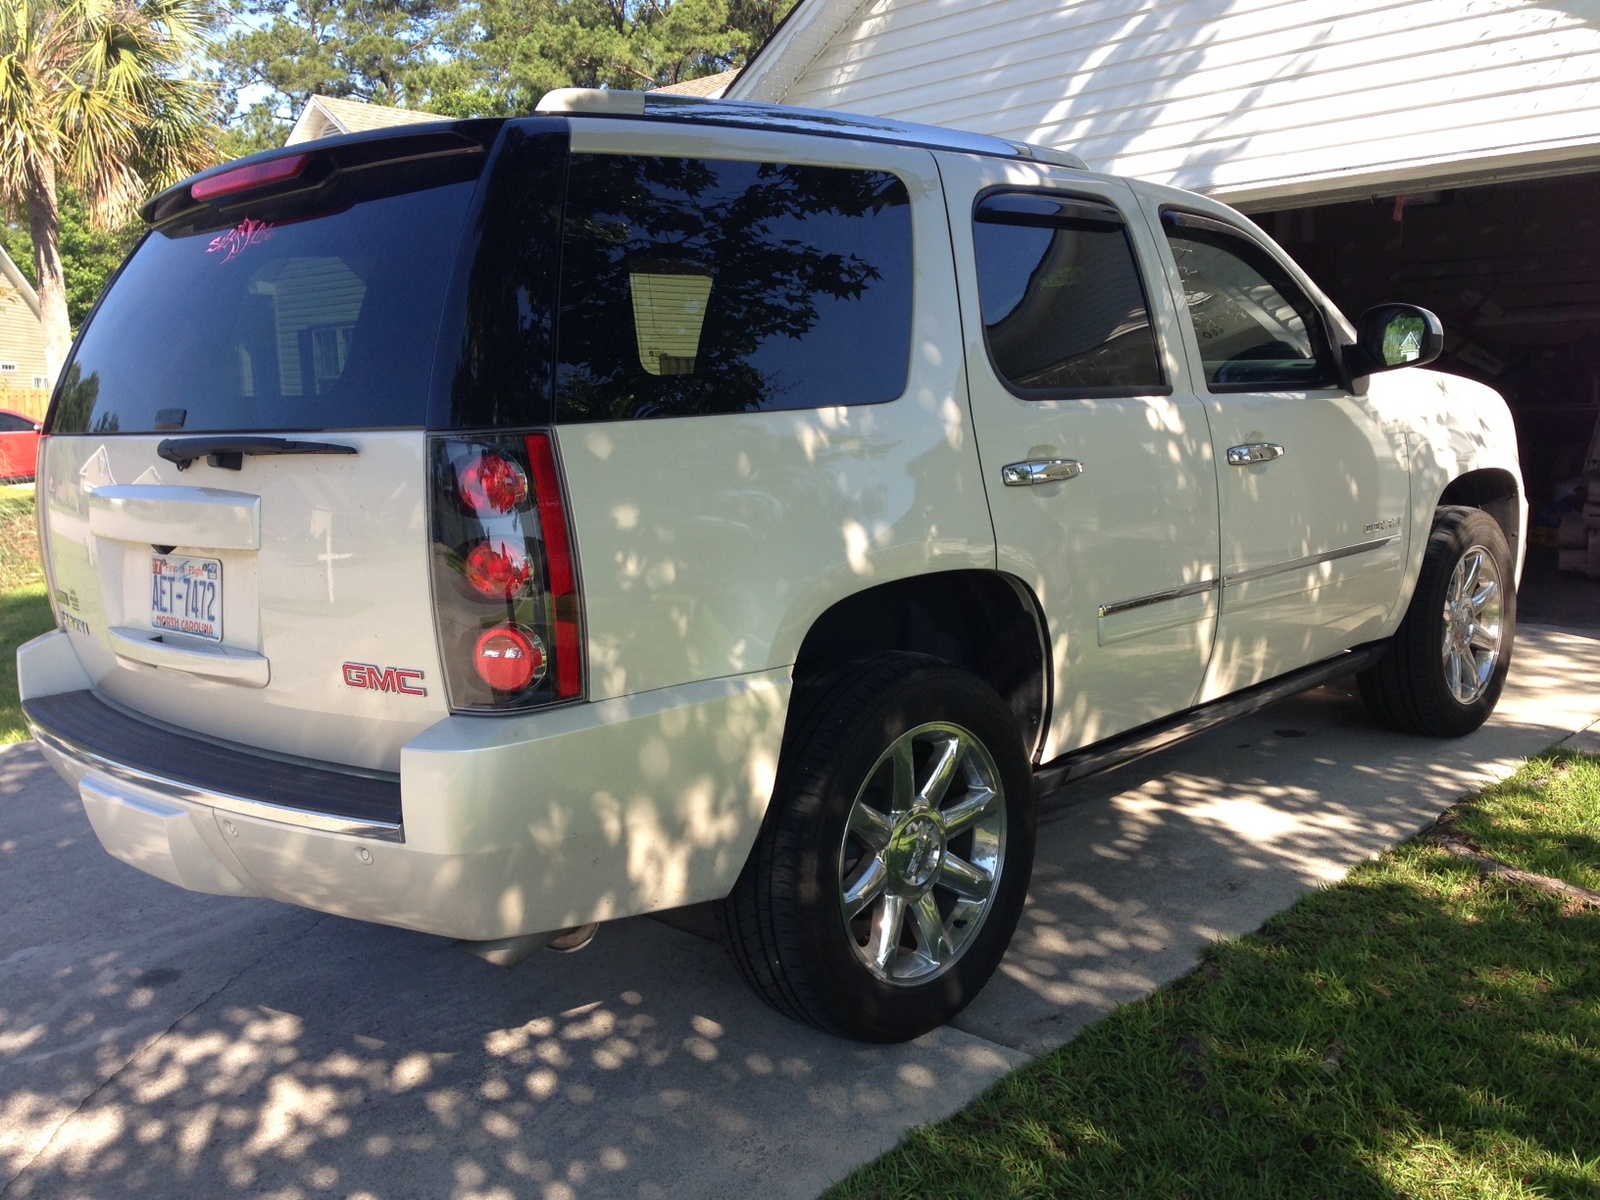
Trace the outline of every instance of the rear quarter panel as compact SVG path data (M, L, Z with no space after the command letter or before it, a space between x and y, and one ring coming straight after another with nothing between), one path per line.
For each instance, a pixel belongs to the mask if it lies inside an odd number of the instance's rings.
M915 269L911 363L905 392L885 404L563 426L557 431L579 548L587 629L590 698L596 700L791 664L811 623L834 602L871 585L937 570L995 566L994 540L969 417L948 226L932 157L926 150L724 129L708 132L587 118L573 123L574 152L639 153L866 167L897 172L911 193Z

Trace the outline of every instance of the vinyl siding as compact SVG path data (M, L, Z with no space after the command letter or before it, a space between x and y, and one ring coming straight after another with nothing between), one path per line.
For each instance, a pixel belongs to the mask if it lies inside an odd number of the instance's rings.
M39 320L22 296L14 293L0 296L0 363L15 364L15 370L0 371L0 407L16 409L16 405L7 402L5 391L32 389L34 377L45 375L43 335Z
M1241 199L1417 179L1492 166L1600 155L1600 0L1076 0L866 0L780 97L786 103L922 121L1055 146L1081 154L1093 167ZM782 79L784 70L759 58L727 94L757 98L764 72Z

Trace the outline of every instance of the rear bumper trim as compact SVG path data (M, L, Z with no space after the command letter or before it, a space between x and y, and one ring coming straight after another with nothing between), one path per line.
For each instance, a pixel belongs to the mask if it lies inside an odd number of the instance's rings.
M24 700L24 712L34 737L45 747L91 771L176 801L300 828L399 843L404 841L398 776L349 773L267 757L242 748L198 738L129 715L89 691L76 691Z

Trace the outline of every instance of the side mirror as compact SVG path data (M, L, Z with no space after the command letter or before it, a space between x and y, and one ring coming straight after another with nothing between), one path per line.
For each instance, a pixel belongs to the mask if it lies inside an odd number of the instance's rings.
M1443 329L1438 317L1430 311L1413 305L1393 303L1376 306L1366 311L1359 320L1357 344L1344 347L1346 362L1352 376L1356 378L1405 366L1424 365L1435 360L1443 350Z

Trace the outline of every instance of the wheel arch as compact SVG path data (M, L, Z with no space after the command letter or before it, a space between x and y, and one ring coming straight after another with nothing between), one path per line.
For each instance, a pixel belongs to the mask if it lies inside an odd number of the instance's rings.
M863 589L833 604L814 620L802 641L793 667L796 687L822 676L832 665L852 659L899 651L927 654L973 673L994 688L1016 715L1027 760L1036 763L1045 730L1049 701L1050 659L1041 604L1024 582L997 570L960 569L904 578Z
M1456 505L1478 508L1493 518L1500 527L1512 552L1512 559L1519 574L1523 555L1522 536L1525 515L1520 481L1511 471L1497 467L1483 467L1464 472L1450 481L1435 502L1435 508Z

